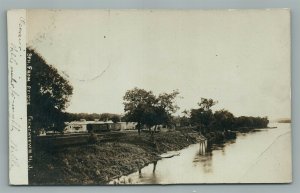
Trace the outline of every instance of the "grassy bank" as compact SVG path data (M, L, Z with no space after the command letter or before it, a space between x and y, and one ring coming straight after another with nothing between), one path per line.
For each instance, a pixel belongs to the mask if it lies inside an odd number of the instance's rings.
M154 161L159 159L159 154L173 150L179 150L191 144L196 143L199 139L199 135L191 130L185 130L183 131L178 131L155 134L154 141L148 133L143 133L139 136L135 133L128 133L120 138L110 141L105 142L101 141L94 144L90 144L70 147L62 147L55 149L36 149L34 155L33 169L30 173L30 184L45 184L49 185L66 184L84 184L88 185L97 184L104 184L119 176L126 175L132 173Z

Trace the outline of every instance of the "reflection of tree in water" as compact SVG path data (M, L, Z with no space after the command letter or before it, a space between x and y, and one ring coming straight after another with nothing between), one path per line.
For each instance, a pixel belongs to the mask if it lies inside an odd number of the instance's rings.
M210 150L211 151L216 150L221 151L222 155L225 156L226 155L225 151L224 147L225 149L226 144L224 143L218 143L211 145Z
M201 165L203 166L203 171L206 173L212 173L213 171L212 162L212 158L213 154L212 151L215 150L221 151L223 156L226 156L225 147L231 144L235 143L235 140L229 140L229 141L221 143L214 144L208 143L204 144L204 145L200 143L199 145L199 149L196 155L195 156L194 161L193 161L195 166L200 164Z
M212 150L211 145L206 142L204 143L200 143L199 145L199 149L196 155L195 156L194 161L193 161L195 166L196 165L201 164L205 173L211 173L212 171Z
M140 179L144 179L141 181L150 182L152 184L160 183L158 182L161 181L157 177L155 171L156 173L156 169L157 163L159 161L153 161L153 164L152 175L150 174L149 176L146 172L146 176L143 175L142 170L144 168L140 168L138 169L139 177Z
M142 175L142 171L141 173L142 168L139 168L138 170L139 174L139 178L140 178L144 177Z
M153 174L154 174L156 169L157 161L154 161L153 164Z
M207 173L211 173L213 172L212 161L212 153L213 152L209 151L204 155L198 155L200 156L199 161L202 164L204 172Z
M157 176L155 172L156 170L157 161L154 161L153 164L152 177L151 176L150 181L152 184L156 184L159 183L160 180Z
M199 144L200 148L199 146L199 151L198 151L200 155L205 155L206 154L207 146L207 140L203 141L202 140Z

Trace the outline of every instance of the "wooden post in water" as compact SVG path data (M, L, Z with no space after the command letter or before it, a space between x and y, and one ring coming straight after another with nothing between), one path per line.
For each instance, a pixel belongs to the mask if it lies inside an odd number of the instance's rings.
M199 152L201 155L205 155L207 146L207 141L205 137L201 137L200 142L200 148Z
M158 161L154 161L153 164L153 173L155 173L157 162Z

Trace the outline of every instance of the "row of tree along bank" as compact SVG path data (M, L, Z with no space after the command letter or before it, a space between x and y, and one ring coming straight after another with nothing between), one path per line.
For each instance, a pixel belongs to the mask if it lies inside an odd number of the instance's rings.
M198 104L198 108L192 109L189 111L184 111L185 116L175 118L178 123L183 126L197 126L201 132L220 131L227 131L229 130L242 131L246 128L267 128L269 121L267 117L250 117L244 116L236 117L230 112L224 109L218 110L214 112L210 109L218 102L211 99L201 98L201 102Z
M141 127L145 126L150 129L154 127L154 132L151 134L155 133L156 125L165 125L169 127L190 127L204 135L209 139L217 139L213 141L219 141L222 139L230 139L235 138L236 134L232 131L248 132L255 128L267 128L269 121L267 117L250 117L244 116L236 117L230 112L224 109L212 111L212 107L218 103L212 99L201 98L197 108L183 111L183 116L175 117L171 115L176 112L179 108L174 101L179 94L178 90L170 93L163 93L155 96L152 91L147 91L143 89L136 88L127 91L124 97L125 113L124 119L128 121L133 121L138 123L137 129L140 134Z

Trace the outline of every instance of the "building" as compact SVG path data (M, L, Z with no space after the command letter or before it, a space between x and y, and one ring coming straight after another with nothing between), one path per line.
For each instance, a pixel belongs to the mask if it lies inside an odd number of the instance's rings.
M97 129L106 130L110 130L112 126L114 123L111 121L100 121L97 119L96 119L93 121L87 121L83 119L79 121L65 122L66 126L64 130L64 133L88 133L90 129L91 130Z
M137 123L135 122L116 122L118 123L114 123L112 126L112 129L115 130L121 131L128 130L135 130L136 128Z

